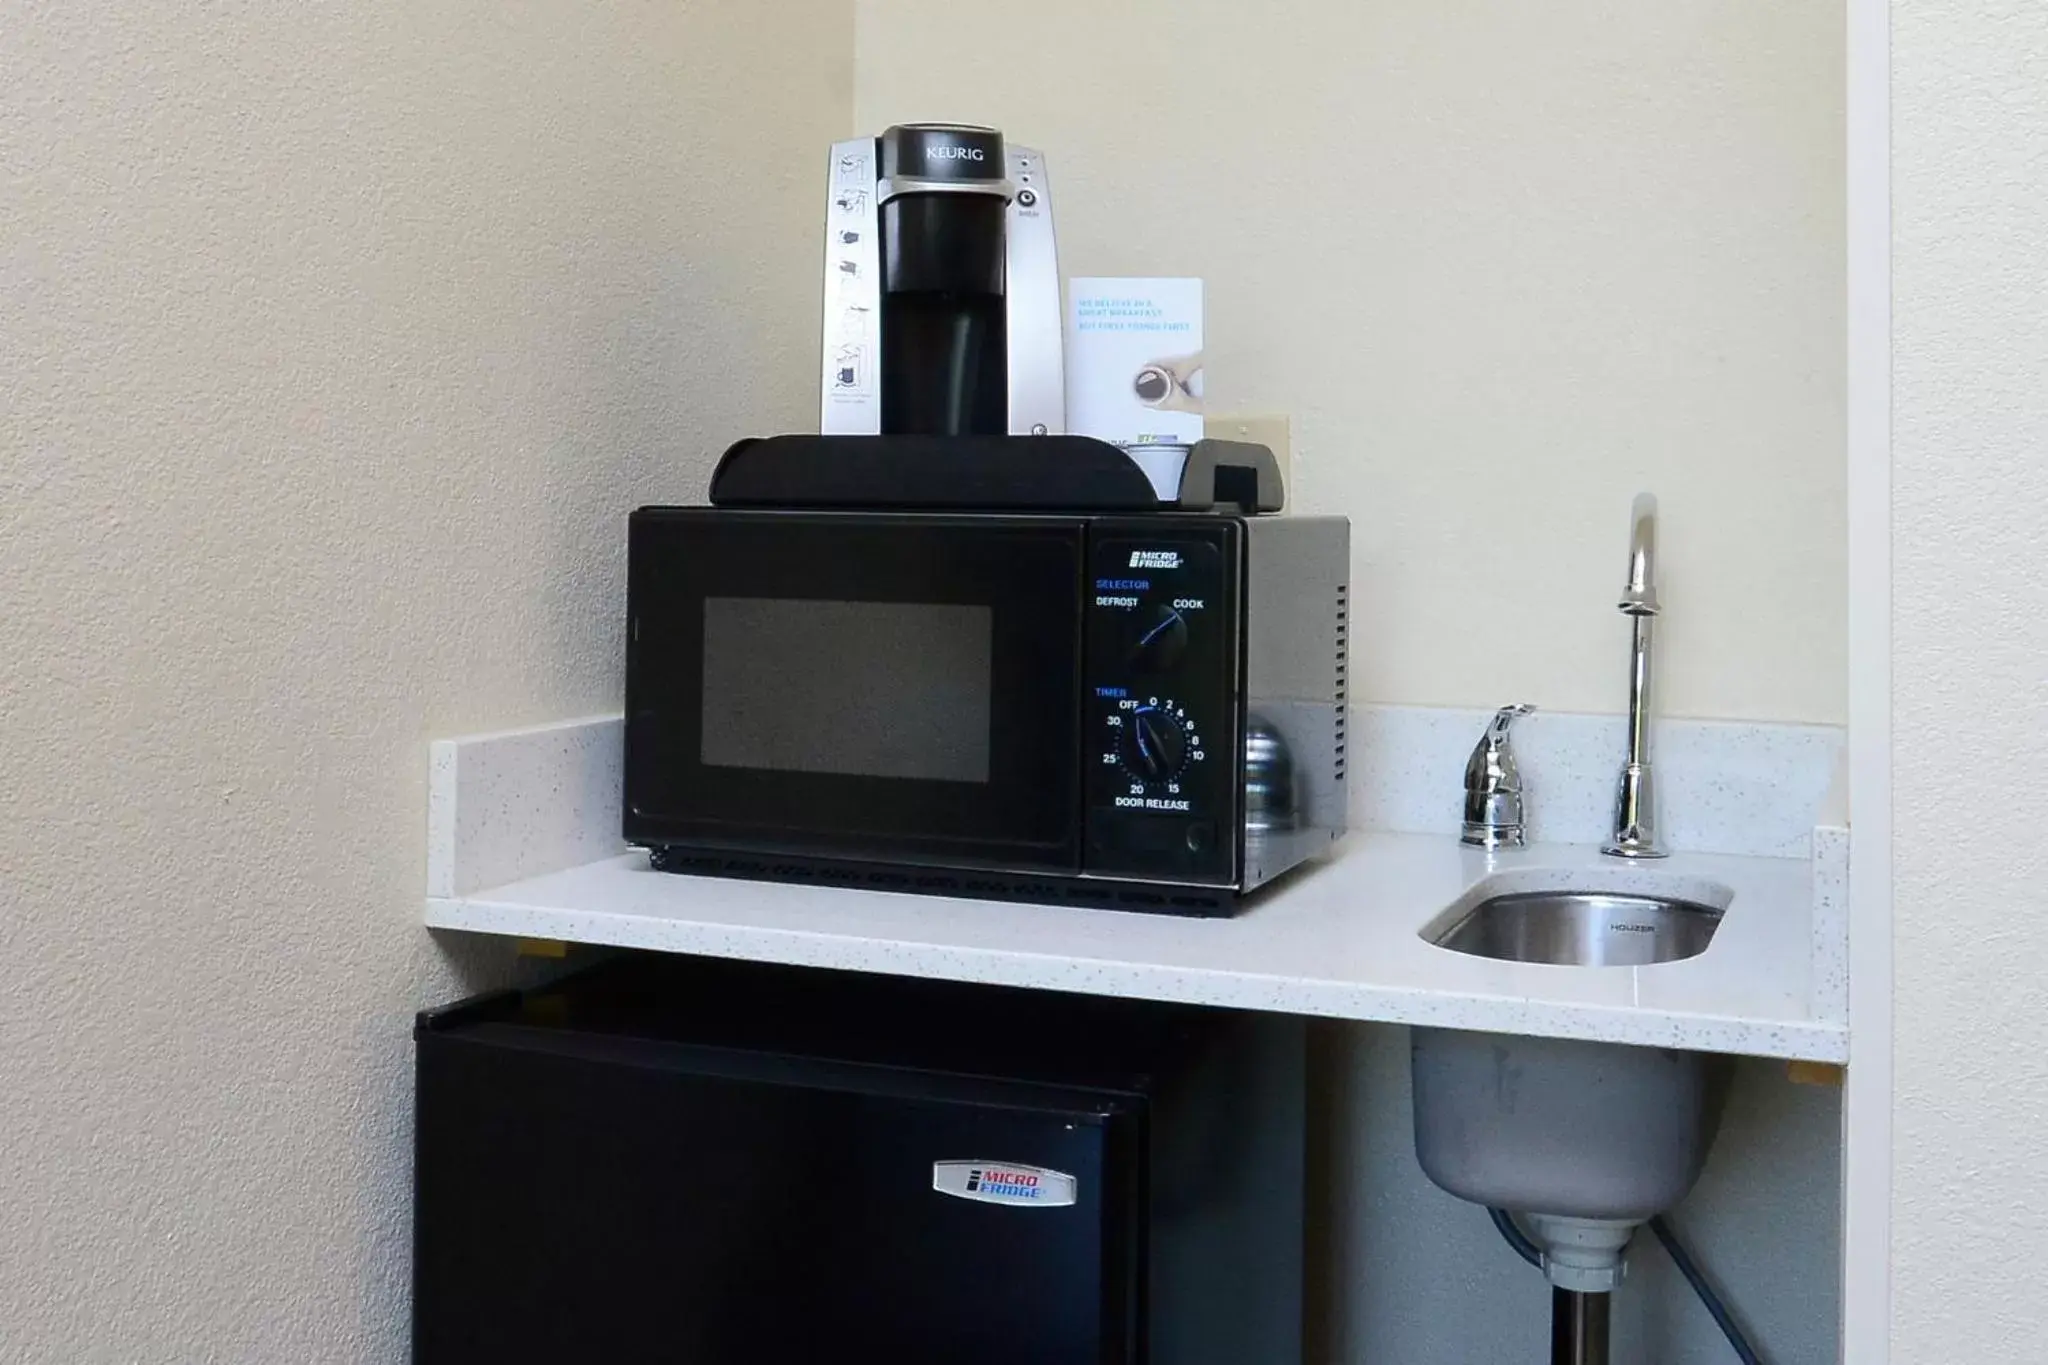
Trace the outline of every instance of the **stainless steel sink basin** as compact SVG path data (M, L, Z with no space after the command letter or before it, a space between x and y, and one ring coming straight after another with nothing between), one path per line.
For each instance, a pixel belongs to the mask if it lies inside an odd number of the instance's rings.
M1419 1027L1411 1032L1416 1149L1424 1171L1435 1184L1462 1199L1548 1218L1626 1225L1649 1217L1681 1201L1699 1176L1716 1132L1730 1071L1727 1059L1691 1052L1592 1041L1496 1035ZM1641 871L1608 872L1591 888L1565 891L1558 883L1585 882L1585 870L1521 867L1489 875L1420 931L1420 938L1447 949L1502 961L1577 967L1641 967L1693 958L1706 950L1734 898L1730 889L1703 878Z
M1615 892L1539 891L1497 895L1484 900L1438 933L1424 935L1437 945L1458 952L1500 960L1568 966L1644 966L1688 959L1706 950L1720 922L1721 910L1683 899Z

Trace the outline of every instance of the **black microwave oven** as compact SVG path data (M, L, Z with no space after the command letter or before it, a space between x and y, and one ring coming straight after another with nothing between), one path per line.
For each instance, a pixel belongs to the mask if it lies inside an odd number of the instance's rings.
M1193 914L1230 914L1244 894L1326 849L1346 828L1345 742L1348 522L1340 518L1191 513L1034 514L645 507L630 517L623 833L663 870Z

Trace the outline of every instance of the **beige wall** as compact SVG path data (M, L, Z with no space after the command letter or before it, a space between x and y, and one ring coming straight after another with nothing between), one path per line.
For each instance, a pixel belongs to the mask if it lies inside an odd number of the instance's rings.
M616 706L625 509L699 494L709 457L734 436L813 420L817 186L823 147L849 124L851 14L840 0L777 6L775 23L738 5L118 3L113 0L0 0L0 963L0 1360L78 1365L212 1361L266 1365L403 1361L407 1326L409 1012L446 985L437 947L419 930L427 738Z
M1662 709L1688 715L1841 721L1845 705L1843 17L1839 0L1769 4L1374 0L1269 6L1212 0L1013 4L984 0L858 0L855 119L860 132L915 118L987 121L1048 155L1066 274L1195 274L1207 278L1211 409L1294 416L1297 505L1353 517L1358 686L1371 700L1484 706L1517 697L1564 709L1614 711L1624 704L1626 628L1615 611L1633 492L1652 487L1664 502ZM1403 1362L1540 1355L1549 1310L1540 1279L1502 1247L1482 1214L1429 1187L1413 1161L1402 1031L1334 1027L1323 1035L1319 1177L1328 1195L1316 1253L1318 1359ZM1790 1086L1776 1067L1746 1066L1712 1167L1677 1217L1776 1361L1831 1365L1836 1351L1838 1107L1833 1093ZM1623 1353L1679 1365L1726 1360L1726 1344L1659 1252L1643 1250L1616 1325Z
M733 5L118 5L109 0L0 0L0 949L0 1360L346 1362L404 1359L409 1011L448 988L451 965L418 931L425 738L614 706L624 507L699 493L708 461L732 435L813 420L817 172L828 140L905 116L985 117L1051 153L1069 274L1171 269L1209 277L1218 400L1296 415L1301 501L1357 518L1365 692L1387 700L1616 707L1621 639L1611 601L1628 494L1648 483L1667 501L1667 706L1687 713L1837 719L1841 693L1839 19L1837 6L1322 4L1306 19L1254 6L880 3L809 0L765 12ZM1923 1088L1901 1131L1942 1140L1933 1034L1901 1066ZM1954 491L1927 524L1926 551L1970 528Z
M1518 697L1558 708L1613 711L1623 706L1625 628L1614 611L1633 492L1652 487L1664 500L1663 708L1675 714L1836 721L1844 714L1845 567L1843 445L1843 18L1840 0L1510 3L1506 0L1372 0L1316 3L859 0L855 124L863 132L915 117L987 121L1048 153L1066 274L1187 273L1208 279L1211 407L1295 416L1298 504L1355 518L1358 685L1369 700L1483 706Z
M1893 1365L2040 1361L2048 1356L2048 846L2030 815L2048 729L2048 5L2022 0L1959 6L1935 0L1893 0L1893 760L1894 976Z

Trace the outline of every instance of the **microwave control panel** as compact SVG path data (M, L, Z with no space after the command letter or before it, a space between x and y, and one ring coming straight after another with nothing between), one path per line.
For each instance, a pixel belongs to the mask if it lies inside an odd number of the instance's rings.
M1200 523L1160 518L1145 522L1098 522L1091 526L1084 685L1087 818L1083 870L1096 875L1231 885L1236 877L1240 644L1237 569L1243 528L1222 517Z

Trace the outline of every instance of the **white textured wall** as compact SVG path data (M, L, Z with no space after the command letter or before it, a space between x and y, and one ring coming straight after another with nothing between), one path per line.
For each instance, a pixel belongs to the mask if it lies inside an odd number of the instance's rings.
M1513 697L1573 710L1618 711L1624 704L1626 629L1614 611L1633 492L1653 487L1664 499L1663 708L1674 714L1839 722L1844 712L1843 14L1840 0L1513 3L1509 0L1143 0L1105 5L1084 0L858 0L855 120L862 131L917 117L987 121L1045 152L1058 197L1063 269L1070 275L1191 273L1208 279L1211 407L1294 415L1298 503L1354 517L1357 682L1364 700L1489 706Z
M427 4L0 0L0 1249L0 1362L396 1363L406 1357L410 1011L449 986L419 921L427 737L615 707L626 508L700 493L709 457L738 434L803 426L815 413L817 168L850 108L851 13L844 0L779 5L445 1Z
M2048 733L2048 7L2035 0L1894 0L1892 43L1894 264L1893 669L1894 705L1894 1365L2039 1361L2048 1355L2048 843L2027 814Z
M1771 4L1367 0L1313 3L858 0L855 127L918 119L982 120L1047 153L1067 275L1181 273L1206 276L1212 407L1294 415L1297 504L1353 517L1359 692L1369 700L1479 706L1521 696L1552 707L1611 712L1624 706L1626 628L1612 607L1625 559L1628 501L1643 486L1663 496L1662 708L1678 714L1840 721L1845 703L1843 44L1840 0ZM1549 1307L1540 1279L1503 1249L1483 1214L1428 1186L1413 1158L1403 1031L1333 1028L1323 1063L1320 1359L1409 1365L1541 1357ZM1838 1096L1746 1066L1710 1172L1680 1216L1775 1362L1833 1365L1837 1308ZM1645 1248L1617 1316L1618 1343L1644 1361L1719 1362L1728 1349L1658 1250Z

